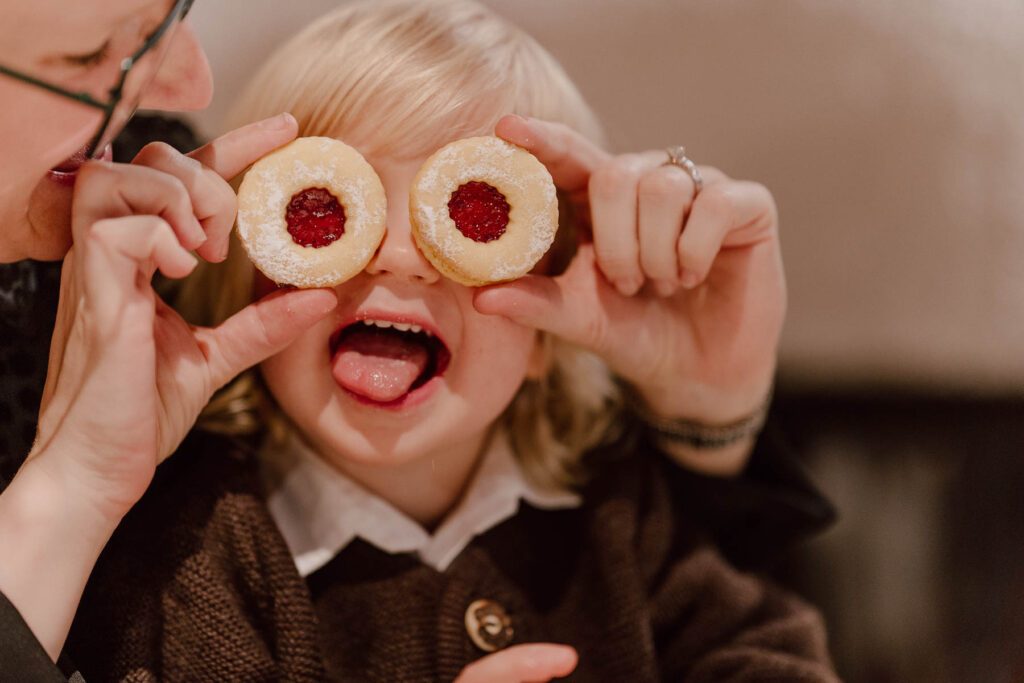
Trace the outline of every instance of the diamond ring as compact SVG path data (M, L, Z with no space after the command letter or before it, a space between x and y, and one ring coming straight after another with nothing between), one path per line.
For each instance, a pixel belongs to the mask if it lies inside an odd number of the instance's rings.
M681 146L666 147L665 151L669 158L663 165L670 166L675 166L684 170L691 178L694 184L695 189L694 196L702 190L704 183L702 175L698 167L686 155L685 147Z

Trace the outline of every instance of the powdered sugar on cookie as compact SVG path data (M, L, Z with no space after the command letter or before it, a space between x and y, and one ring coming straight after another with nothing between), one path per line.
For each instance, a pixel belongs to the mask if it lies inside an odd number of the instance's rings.
M300 287L324 287L337 285L361 272L373 256L384 235L386 215L386 201L383 187L373 169L356 150L337 140L320 136L298 139L258 161L247 174L239 190L238 234L250 258L260 271L275 282ZM285 217L288 205L296 195L314 188L322 188L334 196L345 212L344 232L327 246L314 247L298 245L289 232Z
M423 253L439 271L461 283L474 286L515 279L528 273L545 254L553 242L558 225L558 205L554 184L546 168L529 152L497 137L477 137L458 141L445 146L427 160L414 181L410 196L410 212L416 241ZM499 238L484 242L475 241L459 230L449 212L449 201L456 190L469 183L486 183L502 194L510 207L507 228Z

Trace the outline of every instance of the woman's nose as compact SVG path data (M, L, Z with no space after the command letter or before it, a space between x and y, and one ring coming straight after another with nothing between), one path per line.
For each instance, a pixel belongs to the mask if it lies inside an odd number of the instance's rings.
M386 234L377 252L367 267L366 272L372 275L390 274L406 280L432 284L438 282L441 276L423 256L415 244L406 210L394 211L389 210L389 214Z
M191 25L186 21L177 27L171 39L172 43L167 47L168 51L161 66L141 98L140 107L170 111L189 111L202 109L209 105L213 92L212 74L205 54Z

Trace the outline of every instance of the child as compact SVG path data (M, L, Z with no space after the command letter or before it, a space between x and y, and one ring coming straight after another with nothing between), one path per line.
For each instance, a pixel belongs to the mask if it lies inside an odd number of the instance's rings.
M737 472L746 460L771 379L784 299L773 206L764 189L704 168L704 187L658 152L612 158L601 150L599 125L559 66L535 42L471 1L399 1L350 4L309 27L270 58L239 106L244 119L286 109L298 118L301 134L340 138L362 151L383 181L388 200L387 236L365 272L336 288L338 309L285 350L224 391L206 410L206 431L192 434L110 542L85 594L66 648L88 680L453 680L543 680L571 673L577 680L834 680L816 612L768 583L733 570L707 541L707 528L687 512L696 482L662 451L691 466ZM407 208L411 180L428 155L448 141L494 132L534 152L550 169L571 214L590 227L564 273L558 262L578 241L567 224L539 272L515 283L475 291L442 278L413 246ZM181 300L196 320L221 320L275 285L256 273L236 245L228 263L192 278ZM370 372L390 372L380 346L449 356L445 371L431 361L386 401L345 374L340 356ZM711 450L671 426L731 423L735 433ZM652 429L630 428L613 374L627 386ZM564 643L573 648L517 649L527 643ZM425 327L440 343L393 325Z

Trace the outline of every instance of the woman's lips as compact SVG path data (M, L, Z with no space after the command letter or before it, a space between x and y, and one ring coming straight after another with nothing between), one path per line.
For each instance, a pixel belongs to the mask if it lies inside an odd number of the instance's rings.
M74 186L78 173L80 169L89 159L86 154L86 148L83 148L63 162L49 171L48 175L50 179L64 186ZM112 154L112 148L108 144L99 160L106 161L111 161L113 157Z

